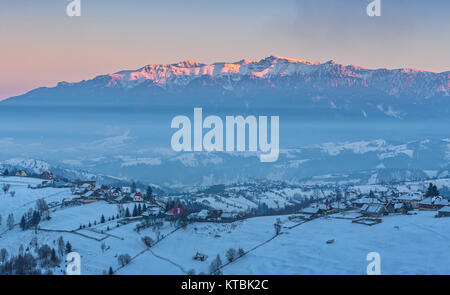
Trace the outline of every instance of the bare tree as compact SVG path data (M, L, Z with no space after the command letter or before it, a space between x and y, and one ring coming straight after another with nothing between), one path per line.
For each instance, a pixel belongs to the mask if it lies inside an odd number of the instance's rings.
M12 213L8 215L7 222L7 226L9 230L13 229L14 225L14 217L13 213Z
M121 254L123 255L119 255L118 260L119 265L123 267L124 266L130 263L131 262L131 258L129 254Z
M231 248L226 252L226 257L229 262L230 262L234 261L237 257L237 251L235 249Z
M142 240L147 247L151 247L153 244L153 239L151 237L147 236L146 236L142 238Z
M9 190L10 188L10 184L7 184L3 185L2 189L5 195Z
M282 224L280 219L278 218L275 224L274 225L275 230L275 234L278 235L281 233L281 224Z
M57 251L59 256L62 257L64 255L65 251L65 244L64 240L62 236L61 235L58 239L57 243L58 247Z

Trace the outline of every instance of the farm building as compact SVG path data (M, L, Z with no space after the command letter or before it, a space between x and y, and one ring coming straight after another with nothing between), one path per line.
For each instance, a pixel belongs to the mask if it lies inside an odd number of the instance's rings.
M417 209L419 208L419 204L422 199L421 195L419 194L404 194L394 198L393 202L403 203L405 204L407 208L413 209Z
M204 209L199 212L193 213L188 216L188 219L193 220L205 220L207 219L209 215L209 211Z
M410 210L412 209L408 203L398 202L388 202L390 203L386 205L386 209L388 213L401 213L405 214Z
M131 194L131 187L127 186L128 187L122 187L121 191L123 192L121 193L127 194Z
M71 186L71 184L66 182L61 181L57 181L53 183L53 187L56 188L67 188Z
M438 210L444 207L449 205L449 201L446 199L440 196L436 196L438 197L430 197L423 200L419 203L419 209L422 210Z
M372 197L362 197L362 198L352 201L352 204L354 207L361 208L365 205L379 204L383 204L384 202L376 198Z
M93 190L95 188L95 184L91 183L84 183L80 185L79 188L85 190Z
M202 261L202 262L206 260L208 257L208 256L202 253L198 252L197 252L195 256L194 255L193 260Z
M444 207L439 210L437 215L435 216L438 217L450 217L450 206L446 206Z
M361 209L361 213L366 216L375 217L379 217L387 213L387 210L385 205L383 204L366 204L368 205L364 205Z
M41 180L42 179L50 180L53 179L54 176L52 172L50 171L47 171L43 172L40 176Z
M187 213L185 209L180 207L176 208L173 208L166 212L167 215L172 216L177 216L182 214L186 214Z
M319 209L318 205L312 205L312 206L300 210L299 213L304 214L310 215L313 216L319 214Z
M221 216L222 219L227 220L234 220L238 218L239 218L239 214L234 212L223 212Z

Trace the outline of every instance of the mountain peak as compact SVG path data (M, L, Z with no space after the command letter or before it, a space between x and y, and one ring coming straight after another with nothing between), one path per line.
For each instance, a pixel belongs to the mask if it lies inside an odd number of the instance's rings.
M298 63L310 65L318 65L321 63L316 62L312 62L305 60L293 58L286 57L280 56L276 56L272 55L268 57L261 60L262 61L279 62L294 63Z
M192 60L185 60L187 61L182 61L171 65L181 68L190 68L202 66L205 64L202 64L196 61Z

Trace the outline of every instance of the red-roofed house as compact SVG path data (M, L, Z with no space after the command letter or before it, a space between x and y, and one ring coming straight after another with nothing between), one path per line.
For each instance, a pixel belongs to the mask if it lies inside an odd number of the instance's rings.
M134 203L135 202L143 202L144 200L143 196L140 192L136 192L136 194L135 192L132 198Z
M181 214L185 214L187 213L185 209L180 207L178 208L173 208L166 212L167 215L176 216Z

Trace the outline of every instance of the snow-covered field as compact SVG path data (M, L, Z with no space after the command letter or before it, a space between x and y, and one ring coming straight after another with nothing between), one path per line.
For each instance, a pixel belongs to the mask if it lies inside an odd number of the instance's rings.
M13 213L16 225L20 221L20 217L31 208L35 208L36 201L39 199L44 199L48 203L57 201L61 201L64 199L70 199L74 196L70 193L70 189L61 189L49 188L32 190L27 187L30 185L35 185L40 184L42 180L33 178L13 177L0 177L0 189L5 185L10 185L9 191L6 194L2 191L0 191L0 214L3 218L0 228L0 233L6 230L6 221L8 214ZM10 192L15 192L14 197L11 196Z
M384 217L382 223L374 226L352 224L350 220L323 218L314 220L287 231L269 243L251 253L243 259L223 269L225 274L360 274L365 274L367 265L366 257L369 252L378 252L381 256L381 268L382 274L450 274L450 241L450 218L434 218L435 212L420 212L416 215L410 216L401 215ZM331 239L336 239L332 245L325 242Z
M0 178L0 182L9 183L17 195L13 197L0 191L0 211L3 217L0 235L0 248L6 248L10 254L17 255L19 246L29 247L29 242L36 236L39 245L46 244L56 248L56 240L61 236L72 244L74 251L79 252L82 258L82 274L102 274L111 267L118 274L183 274L191 270L197 273L209 273L210 262L219 254L223 263L226 263L226 252L231 248L240 248L249 253L221 269L224 274L365 274L367 265L366 257L369 252L378 252L381 256L381 273L386 274L450 274L450 218L435 218L436 212L415 211L413 215L391 215L383 217L382 223L371 226L352 223L352 219L337 219L342 215L331 215L300 224L300 220L288 220L289 215L252 218L231 223L193 223L184 228L177 229L167 221L159 230L164 239L148 250L141 239L146 235L156 240L156 230L148 228L138 232L134 230L137 223L131 223L117 227L117 219L80 230L79 225L100 220L102 214L107 218L117 214L117 206L102 201L74 207L57 207L51 210L51 220L41 222L40 227L50 231L21 230L17 225L11 230L6 229L6 215L14 213L17 224L22 214L35 206L35 202L39 197L51 202L73 197L68 189L28 189L28 184L37 184L39 180L16 177ZM133 258L130 264L120 269L117 257L122 254L128 254ZM281 234L275 237L274 224L278 218L283 222ZM197 251L208 256L205 262L192 260ZM350 212L344 217L353 218L360 214ZM53 273L59 274L64 272L64 264ZM104 242L106 249L100 248ZM334 243L326 244L333 239Z
M450 219L434 219L435 212L418 212L418 214L410 216L401 215L386 217L382 223L371 227L352 223L348 220L329 218L321 218L290 229L284 228L282 234L236 261L223 268L223 274L284 274L288 275L301 274L353 274L360 275L365 274L368 263L366 259L368 252L378 252L381 256L381 266L382 274L450 274L450 230ZM179 264L186 270L193 269L198 273L207 273L210 262L219 254L224 263L226 251L230 248L243 248L246 252L274 236L273 225L278 216L249 219L245 221L229 224L192 224L187 229L179 231L153 248L154 253ZM142 255L119 273L137 273L133 268L137 266L140 274L155 274L154 268L146 268L145 265L153 264L154 255ZM204 262L193 261L192 257L198 251L208 255L208 260ZM326 244L327 240L335 239L334 244ZM282 220L286 221L286 216L281 216Z

